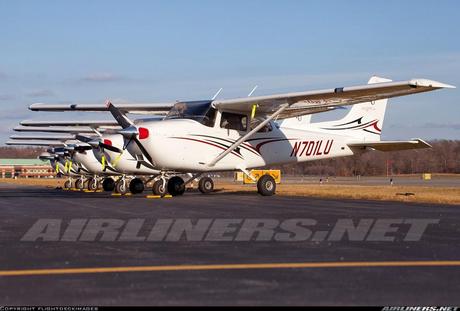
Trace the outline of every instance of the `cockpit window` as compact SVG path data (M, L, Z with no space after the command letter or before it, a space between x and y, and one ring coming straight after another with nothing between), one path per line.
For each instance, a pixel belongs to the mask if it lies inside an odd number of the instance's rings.
M259 117L255 118L250 121L250 129L252 130L258 126L258 125L264 121L264 119ZM270 122L267 124L258 131L260 133L270 132L274 130L273 129L271 122Z
M246 131L247 129L247 116L245 115L226 112L222 112L221 119L221 125L220 123L221 128L230 129L241 131Z
M211 107L211 101L197 101L193 102L178 102L173 106L168 114L165 119L189 119L197 121L206 126L213 127L215 122L216 113L215 109Z

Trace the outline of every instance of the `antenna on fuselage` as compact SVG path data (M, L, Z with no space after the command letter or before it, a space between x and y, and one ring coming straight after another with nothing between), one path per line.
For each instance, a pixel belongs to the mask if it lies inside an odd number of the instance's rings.
M248 97L251 97L256 90L257 90L258 86L257 84L251 91L248 95Z
M212 100L215 100L219 94L220 94L223 89L224 88L220 88L217 92L212 98Z

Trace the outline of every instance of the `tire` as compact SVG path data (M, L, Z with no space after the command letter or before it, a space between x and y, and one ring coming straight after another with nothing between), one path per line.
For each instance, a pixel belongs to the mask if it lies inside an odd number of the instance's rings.
M116 184L116 192L123 195L127 193L128 192L128 188L126 184L126 182L120 181Z
M181 177L175 176L171 178L170 178L167 185L167 189L170 195L171 194L173 196L179 196L184 194L185 190L185 185L184 181Z
M103 181L102 186L104 191L108 192L112 192L115 188L115 181L111 178L105 178Z
M154 195L158 195L163 196L167 194L167 187L168 183L167 182L165 186L163 186L163 180L160 179L160 180L155 181L152 188L152 191Z
M131 180L129 185L129 189L132 194L139 194L143 192L145 187L144 184L144 183L141 179L137 178L135 178Z
M84 180L80 178L76 180L75 184L75 188L80 189L78 190L83 190L84 186Z
M97 190L99 185L98 186L98 181L96 179L92 178L88 180L88 190L92 191L96 191Z
M70 180L66 180L68 181L65 181L64 185L64 189L71 189L72 187L72 182Z
M276 183L273 177L269 175L264 175L258 180L257 185L258 193L263 196L271 196L275 194L276 190Z
M206 194L213 192L214 188L214 184L212 179L209 177L204 177L200 179L198 184L198 188L201 193Z

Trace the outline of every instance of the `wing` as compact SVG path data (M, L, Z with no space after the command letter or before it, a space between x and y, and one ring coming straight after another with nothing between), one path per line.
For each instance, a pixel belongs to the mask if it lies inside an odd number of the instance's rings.
M289 106L277 119L287 118L315 113L329 110L337 107L379 100L379 99L390 98L431 91L443 88L456 88L452 86L434 81L423 79L414 79L407 81L378 83L362 86L340 87L333 89L303 92L235 99L214 101L213 103L214 107L222 111L226 111L249 114L256 104L257 113L268 114L274 111L281 105L288 104Z
M35 103L28 108L33 111L91 111L95 112L108 111L108 108L106 104L55 104ZM145 114L162 115L166 115L174 105L176 103L165 103L161 104L147 103L140 103L138 104L117 104L115 105L118 109L124 113Z
M13 129L13 130L19 132L33 132L54 133L94 133L93 129L89 127L44 127L22 126L18 126Z
M39 140L54 141L58 141L63 142L69 140L75 139L75 135L12 135L11 134L10 139L17 140Z
M40 121L26 120L20 122L20 125L25 126L43 127L56 126L77 126L100 127L104 126L105 127L119 127L118 123L114 120L82 120L80 121L76 120L62 121L64 120L52 121Z
M21 146L48 146L46 147L53 146L63 146L65 145L61 142L57 141L37 141L39 140L34 141L30 140L32 141L8 141L5 143L6 145Z
M371 148L377 150L386 152L391 151L398 151L416 149L432 148L432 146L426 142L420 139L416 139L411 141L379 141L373 142L351 143L347 144L349 147L354 148L364 149Z

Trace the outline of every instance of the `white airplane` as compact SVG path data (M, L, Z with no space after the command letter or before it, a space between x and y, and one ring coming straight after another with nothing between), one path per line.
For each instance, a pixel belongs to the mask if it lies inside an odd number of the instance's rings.
M108 122L94 121L23 121L21 127L16 127L14 131L29 132L70 133L75 134L70 136L16 135L9 137L14 140L58 140L68 145L76 144L69 139L77 140L89 144L93 149L91 153L89 150L75 150L76 152L72 154L72 160L80 164L82 175L75 183L77 189L83 189L83 185L86 181L86 175L91 174L97 176L112 175L119 175L120 177L116 182L108 176L103 180L102 185L105 191L112 191L114 188L119 193L123 194L129 191L135 194L143 192L145 187L144 185L153 180L153 194L165 194L161 189L166 189L161 180L157 178L159 171L154 169L149 163L135 159L127 152L124 152L123 145L123 137L119 134L113 133L113 129L107 128L107 126L116 125L117 129L119 124L113 121ZM91 177L88 184L91 190L98 187L98 181L99 177ZM86 136L79 132L81 131L87 134L98 134L95 136ZM149 179L144 182L139 176L147 176ZM92 127L82 128L82 123ZM53 126L58 123L57 127Z
M177 176L169 178L167 185L168 192L174 196L184 194L186 184L205 173L219 171L241 171L251 178L250 169L289 163L293 163L348 156L368 150L390 151L423 148L430 148L429 144L419 139L407 141L381 141L380 139L387 99L395 97L454 87L443 83L423 79L395 82L380 77L372 77L368 85L336 88L324 90L225 100L215 100L192 102L178 102L174 104L136 106L122 105L116 107L109 102L105 106L91 105L60 105L34 104L29 109L39 111L110 111L123 130L118 132L124 136L126 146L135 141L138 148L129 151L136 157L142 157L163 174L193 172L193 177L186 181ZM311 123L307 120L301 120L303 116L327 111L348 105L354 105L346 116L341 120L329 122ZM163 121L137 123L128 119L124 113L140 110L155 113L163 113L170 110ZM265 196L272 195L276 192L276 181L269 175L264 175L257 182L258 193ZM213 181L207 177L200 179L200 187L207 192L213 190ZM274 120L289 119L278 125Z

